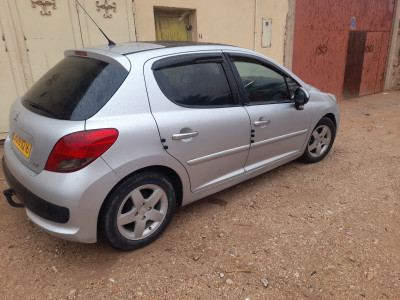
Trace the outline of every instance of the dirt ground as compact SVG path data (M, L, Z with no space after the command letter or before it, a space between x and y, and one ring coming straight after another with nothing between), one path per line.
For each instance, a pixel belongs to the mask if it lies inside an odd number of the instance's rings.
M23 209L12 208L0 195L0 299L7 299L187 299L385 299L400 299L400 92L393 91L340 102L342 120L337 138L330 154L319 164L305 165L296 161L178 210L166 232L153 244L143 249L127 253L114 250L102 241L95 244L81 244L64 241L50 236L29 221ZM0 170L0 189L8 188L3 174ZM0 145L0 156L4 149Z

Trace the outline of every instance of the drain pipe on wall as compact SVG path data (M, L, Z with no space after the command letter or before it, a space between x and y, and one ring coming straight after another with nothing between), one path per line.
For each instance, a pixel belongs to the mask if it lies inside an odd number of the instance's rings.
M255 0L255 4L254 19L254 45L253 49L255 52L256 48L256 40L257 34L256 30L257 16L257 12L258 0Z

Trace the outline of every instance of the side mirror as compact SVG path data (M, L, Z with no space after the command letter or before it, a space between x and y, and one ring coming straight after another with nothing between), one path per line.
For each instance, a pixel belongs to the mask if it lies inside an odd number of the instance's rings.
M308 92L302 87L300 87L296 90L294 98L295 102L295 106L297 110L302 110L304 109L304 105L309 101L310 96Z

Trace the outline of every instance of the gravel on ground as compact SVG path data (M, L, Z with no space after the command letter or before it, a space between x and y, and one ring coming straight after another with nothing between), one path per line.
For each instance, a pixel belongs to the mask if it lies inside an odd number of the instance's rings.
M23 209L12 208L0 195L0 299L256 299L400 299L400 92L392 91L340 102L342 120L335 143L329 155L320 163L308 165L295 161L178 210L166 232L153 244L137 251L123 252L112 249L103 241L93 244L82 244L64 241L48 235L28 219ZM8 188L0 167L0 190ZM0 145L0 157L5 152Z

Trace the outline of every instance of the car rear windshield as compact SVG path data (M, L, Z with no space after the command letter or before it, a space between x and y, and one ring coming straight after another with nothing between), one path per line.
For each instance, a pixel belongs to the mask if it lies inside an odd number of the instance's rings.
M47 117L65 120L71 120L80 121L88 119L98 112L110 99L120 86L128 75L128 71L120 67L97 59L78 57L66 57L49 71L37 82L32 87L22 98L23 105L28 109L36 113Z

